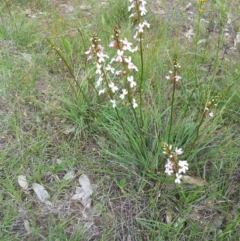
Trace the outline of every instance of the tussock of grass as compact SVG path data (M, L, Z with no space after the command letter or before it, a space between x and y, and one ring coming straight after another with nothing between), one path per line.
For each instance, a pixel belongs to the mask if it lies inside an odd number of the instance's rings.
M0 144L0 240L138 240L239 240L239 202L240 158L239 154L240 92L238 81L240 74L238 45L234 44L234 39L239 31L238 2L233 0L228 5L223 1L199 3L195 2L190 5L185 1L164 1L160 3L149 0L146 18L152 27L143 33L143 50L144 70L141 76L141 57L138 52L131 55L133 62L140 70L133 74L138 86L134 95L139 105L135 113L128 100L119 102L117 113L113 107L108 96L98 96L96 89L95 63L87 62L85 53L91 44L89 39L95 31L98 35L105 52L111 56L117 53L108 47L114 27L118 26L121 31L121 37L138 44L132 37L138 20L129 19L128 1L82 1L61 2L15 1L4 0L0 6L0 125L1 129ZM195 184L184 182L176 186L174 176L168 177L164 172L166 157L163 153L162 142L184 149L182 160L187 160L189 164L188 176L194 178ZM87 210L77 201L70 200L78 183L78 177L83 173L87 174L93 187L92 206ZM22 190L18 184L18 175L25 175L29 183L41 183L48 191L53 205L49 207L38 200L32 189ZM177 73L183 78L175 86L166 78L169 70L173 70L176 57L181 66ZM214 97L218 106L211 107L215 117L205 118L204 109ZM72 180L63 180L64 175L70 170L74 170L76 175ZM185 37L191 28L195 36ZM142 92L138 89L142 79ZM195 185L204 181L205 185Z

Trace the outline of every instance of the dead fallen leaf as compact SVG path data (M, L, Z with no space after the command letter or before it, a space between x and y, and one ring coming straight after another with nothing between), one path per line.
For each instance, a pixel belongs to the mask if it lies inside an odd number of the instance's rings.
M87 195L92 195L92 191L93 193L91 186L89 178L88 179L87 175L83 174L79 177L79 182L82 188Z
M207 183L202 179L193 177L186 175L184 175L182 179L183 181L189 184L192 184L198 186L203 186Z
M166 223L170 225L172 222L172 216L170 212L168 211L166 211Z
M82 204L85 207L90 208L91 206L91 196L93 192L91 186L89 178L84 174L82 174L79 178L79 183L81 187L77 187L75 193L72 197L71 199L74 200L79 200Z
M28 188L28 183L26 178L27 177L23 175L19 175L18 178L18 182L19 186L25 190L29 189Z
M72 197L71 199L74 200L81 200L81 199L85 194L85 193L81 187L76 187L75 193Z
M63 179L65 180L69 180L74 178L75 177L75 173L74 170L72 170L68 172L64 175Z
M23 224L24 222L24 227L27 232L27 233L31 233L31 229L29 221L26 219L24 219Z
M46 190L43 186L37 183L33 183L32 186L32 188L36 194L39 200L44 203L47 204L51 205L51 203L52 202L48 201L47 200L50 196Z
M75 132L76 128L75 126L68 126L70 127L66 127L66 129L62 132L66 135L68 135Z

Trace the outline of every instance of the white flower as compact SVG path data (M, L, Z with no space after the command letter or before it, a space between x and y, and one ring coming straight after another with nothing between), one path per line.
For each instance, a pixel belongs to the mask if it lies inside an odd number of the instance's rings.
M171 76L173 72L170 70L169 73L168 77L167 75L166 78L168 80L172 79L171 78Z
M139 23L139 26L137 28L138 33L143 33L143 29L144 25L141 23Z
M142 5L146 5L148 3L144 0L139 0L139 1Z
M132 103L133 108L136 109L134 108L138 107L138 103L137 105L135 98L133 98Z
M138 50L138 46L137 46L131 50L132 53L136 52Z
M128 69L130 70L134 69L132 70L138 71L138 69L134 64L130 62L129 64L128 62Z
M128 76L127 79L130 83L131 82L133 81L133 76Z
M115 41L111 41L109 45L109 47L115 47Z
M85 54L88 55L91 53L91 48L90 46L89 50L85 51Z
M115 108L116 108L116 100L110 100L111 104L112 102L112 107Z
M181 173L186 173L186 172L189 168L188 169L188 165L187 161L184 160L184 161L179 160L178 165L180 168L178 170L179 175Z
M166 168L165 171L165 173L169 176L171 176L173 174L173 170L171 169Z
M125 94L126 96L128 92L126 89L122 89L122 94L120 95L120 99L124 99L125 98Z
M131 56L127 57L125 57L124 60L126 63L131 63Z
M133 76L128 76L127 79L130 84L131 89L132 88L136 86L136 82L134 81Z
M209 115L211 117L215 116L214 115L213 112L210 112Z
M180 76L176 75L175 77L175 81L178 81L182 78Z
M177 173L176 172L176 176L175 183L176 183L180 184L182 176L181 174Z
M135 16L136 14L137 13L133 13L131 14L130 14L129 18L131 18Z
M96 86L97 87L101 84L103 79L102 75L101 74L97 81Z
M176 154L179 155L183 154L183 152L182 148L178 148L180 149L176 148L175 151Z
M122 75L121 74L124 72L122 70L118 70L115 72L116 76Z
M133 38L139 40L137 39L139 34L138 31L138 27L137 30L134 35Z
M172 169L173 167L173 165L171 161L169 160L171 159L167 159L167 163L165 164L165 168L167 168Z
M171 174L172 176L173 170L173 166L172 162L168 159L167 158L167 163L165 165L165 173L170 176Z
M122 58L124 53L124 51L118 49L117 52L117 57L115 58L115 62L122 62Z
M147 11L145 7L145 4L139 7L140 13L141 17L142 16L146 15Z
M115 71L115 69L113 68L108 64L106 68L106 70L111 72L113 75Z
M133 52L132 48L131 47L132 43L128 42L126 38L123 40L120 41L124 44L123 45L122 49L125 51L127 51L127 50L131 52Z
M128 62L128 69L130 70L135 69L133 70L138 71L137 67L131 62L131 57L129 56L130 57L125 57L124 59L127 64Z
M105 54L102 53L104 52L98 52L97 55L98 59L98 63L100 63L104 62L104 58L109 58L109 56Z
M86 60L87 61L89 61L93 59L93 56L91 55L89 55Z
M128 11L132 11L130 10L132 9L136 6L135 5L133 2L128 8Z
M181 68L180 64L178 63L173 66L177 69Z
M109 85L109 88L111 88L111 90L114 94L118 89L118 87L113 84L115 83L111 82Z
M105 92L105 88L101 90L99 90L98 94L100 95L104 93Z
M133 82L130 82L130 87L133 88L137 85L135 81L131 81Z
M142 25L148 27L146 28L150 28L150 25L145 19L143 23L142 24Z
M97 63L96 67L97 66L96 74L101 74L101 70L102 66L100 63Z

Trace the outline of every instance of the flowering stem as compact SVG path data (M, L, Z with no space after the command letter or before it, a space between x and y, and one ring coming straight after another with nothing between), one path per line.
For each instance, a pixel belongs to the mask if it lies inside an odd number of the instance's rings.
M210 101L208 101L208 103L205 108L202 115L201 119L197 127L196 128L196 135L194 139L188 148L189 150L190 151L193 147L199 135L200 128L204 120L209 113L209 111L212 107L216 105L216 104L219 100L220 99L224 96L227 91L233 86L234 82L226 89L225 89L222 91L217 95ZM188 158L190 154L191 153L189 153Z
M172 76L167 78L173 83L172 99L171 102L171 109L170 120L168 136L168 143L170 143L170 139L172 126L173 118L173 110L175 97L176 83L180 78L181 80L181 77L177 75L177 72L178 70L181 66L178 64L177 59L175 56L173 63L173 67L174 65L173 73L171 70Z
M170 143L170 139L172 126L173 118L173 109L174 105L175 93L176 86L176 82L174 79L173 84L173 89L172 93L171 108L170 122L169 126L168 139L168 143Z
M185 108L185 110L183 116L186 116L186 114L188 110L191 103L191 100L194 93L195 93L199 86L203 84L205 82L200 82L202 83L198 83L197 85L192 91L189 97L188 98L188 102Z
M191 149L192 149L199 135L199 131L204 119L206 116L207 110L204 110L204 111L202 115L201 119L197 127L196 128L196 135L194 139L190 145L187 149L188 151L189 149L189 153L187 157L188 158L189 158Z
M143 53L142 38L142 32L140 35L140 51L141 65L140 80L140 110L141 124L143 127L143 119L142 104L142 92L143 76L144 66Z
M65 58L60 51L54 44L51 40L47 38L47 40L59 56L63 61L68 70L69 73L73 79L75 84L76 84L77 87L80 91L88 105L89 107L89 102L87 98L87 97L82 89L79 84L76 78L73 70L70 66ZM80 98L78 96L78 94L75 87L72 85L71 81L68 81L70 86L73 91L76 98L76 99Z
M81 37L84 49L86 49L86 47L83 35L82 31L78 26L77 29Z

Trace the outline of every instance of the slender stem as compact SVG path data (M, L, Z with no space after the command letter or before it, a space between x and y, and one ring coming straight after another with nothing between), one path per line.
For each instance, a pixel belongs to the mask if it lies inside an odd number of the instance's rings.
M173 88L172 95L171 106L171 110L170 121L169 126L168 139L168 143L170 143L170 139L172 126L173 118L173 114L174 102L175 96L176 82L174 78L173 83Z
M77 29L81 37L84 49L86 49L86 47L83 35L82 30L78 27Z
M197 127L196 128L196 135L194 139L190 145L190 146L186 148L187 152L189 149L189 153L187 157L188 158L189 158L191 149L192 149L199 135L199 131L205 117L207 112L205 109L202 115L201 119Z
M185 116L187 112L191 102L192 97L194 93L198 88L198 87L204 83L205 82L200 82L202 83L198 83L197 85L192 91L189 97L188 96L188 101L186 106L184 112L183 116Z
M142 127L144 125L143 122L143 115L142 108L143 110L142 103L142 93L143 79L144 65L143 54L142 33L140 35L140 51L141 65L140 80L140 87L139 85L140 89L140 111L141 123Z
M205 117L206 117L208 110L205 109L203 113L200 121L197 127L196 128L196 135L194 139L190 145L187 149L189 149L189 152L192 149L196 141L199 136L199 134L200 128L203 122ZM229 91L229 89L233 86L234 82L233 82L228 88L222 91L215 97L214 98L215 101L211 103L210 107L211 106L214 105L218 100L224 96L227 91ZM189 153L188 158L190 154L190 152ZM210 108L209 106L208 108Z
M79 84L79 83L76 78L73 70L70 66L65 58L60 51L54 44L51 40L47 38L47 40L51 45L56 52L63 61L66 66L68 70L68 71L73 79L75 84L76 84L77 87L80 91L88 105L89 107L89 102L86 95L85 94L83 90ZM68 81L73 91L76 98L77 100L78 98L78 94L76 90L70 81Z

